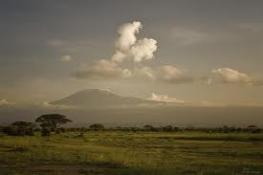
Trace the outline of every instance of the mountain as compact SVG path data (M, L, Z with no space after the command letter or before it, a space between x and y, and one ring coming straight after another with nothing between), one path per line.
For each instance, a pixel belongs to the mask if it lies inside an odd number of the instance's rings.
M73 121L72 125L77 126L87 126L92 123L101 123L110 126L137 126L146 124L150 124L158 126L163 125L190 126L213 127L217 127L226 125L231 126L240 126L244 127L250 125L256 125L262 128L263 124L262 115L263 117L263 107L226 106L218 107L209 107L197 106L181 105L177 103L171 103L159 102L132 97L124 97L105 90L93 89L88 89L77 92L67 97L42 105L30 105L20 106L16 104L10 105L4 105L0 106L0 124L7 124L18 120L33 121L39 116L43 114L54 113L59 113L65 115Z
M147 104L156 104L158 103L153 101L132 97L126 97L120 96L111 92L107 90L93 89L87 89L75 93L69 96L56 101L50 102L51 105L76 106L75 107L95 108L120 107L135 106Z

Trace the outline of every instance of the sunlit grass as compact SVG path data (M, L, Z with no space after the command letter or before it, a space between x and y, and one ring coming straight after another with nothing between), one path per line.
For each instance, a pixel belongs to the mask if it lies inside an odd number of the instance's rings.
M30 173L30 166L48 165L52 170L52 165L65 165L65 167L72 166L91 167L95 168L94 173L99 170L108 171L112 170L114 174L118 173L123 174L135 173L140 174L200 174L226 174L241 173L245 168L262 171L263 157L263 149L262 134L247 134L243 133L235 134L214 134L193 132L171 133L159 132L155 133L137 132L139 133L127 132L115 132L104 131L100 132L88 132L83 136L79 136L79 133L67 133L45 137L36 136L20 137L0 136L0 162L5 166L1 166L0 168L6 171L6 167L15 166L12 170L21 169L21 173Z

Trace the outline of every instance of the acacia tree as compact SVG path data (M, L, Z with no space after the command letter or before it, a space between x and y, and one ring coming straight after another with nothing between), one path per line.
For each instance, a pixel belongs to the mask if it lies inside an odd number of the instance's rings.
M59 114L46 114L42 115L36 119L36 122L40 124L40 126L42 129L42 136L46 136L50 135L51 130L52 131L56 131L58 127L69 122L73 122L72 121L66 118L66 116Z

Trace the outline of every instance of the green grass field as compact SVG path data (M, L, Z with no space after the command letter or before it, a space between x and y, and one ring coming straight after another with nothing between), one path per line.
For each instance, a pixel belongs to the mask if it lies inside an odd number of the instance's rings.
M33 136L22 137L0 136L0 175L76 175L80 174L87 175L141 175L143 174L160 175L232 175L263 174L263 134L234 133L230 134L216 133L180 132L176 133L154 132L130 132L118 131L114 132L106 131L93 131L80 135L77 133L65 133L48 137Z

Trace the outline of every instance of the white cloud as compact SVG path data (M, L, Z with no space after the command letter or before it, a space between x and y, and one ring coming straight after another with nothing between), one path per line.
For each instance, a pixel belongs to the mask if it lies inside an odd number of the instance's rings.
M230 83L247 84L251 84L252 82L252 78L246 74L241 72L240 71L229 68L220 68L212 70L212 73L216 75L219 80L225 83Z
M182 71L176 67L174 66L168 65L167 65L160 67L160 69L162 78L166 80L179 79L181 77L182 73Z
M127 69L123 69L117 64L111 61L110 61L103 59L98 61L93 65L88 67L88 68L81 70L78 71L73 74L74 77L81 79L107 79L122 78L126 78L130 76L131 76L131 72Z
M192 77L188 76L185 75L185 72L178 68L174 66L170 65L163 65L165 66L161 66L158 71L158 75L157 75L160 80L171 83L181 83L192 82L194 79Z
M186 102L182 100L180 100L179 99L172 97L167 96L169 95L162 95L154 93L152 93L150 98L148 99L151 100L161 102L174 103L178 103L182 104Z
M121 51L124 52L128 51L132 45L134 45L136 41L137 40L136 35L142 27L142 26L141 22L137 21L133 21L135 22L123 24L119 29L118 31L119 37L116 42L116 48Z
M96 62L92 65L85 69L78 71L72 74L75 78L84 79L105 79L122 78L126 78L133 77L139 74L146 76L154 80L154 76L150 68L146 67L140 69L134 68L132 71L126 68L122 68L121 64L122 64L125 59L130 58L135 62L140 62L144 60L148 60L154 58L154 53L157 49L157 41L153 39L145 38L137 40L136 33L137 35L142 27L142 23L138 21L133 22L124 24L119 28L118 32L119 36L115 44L116 48L115 52L110 60L100 60ZM62 60L67 61L71 60L71 57L66 57Z
M117 50L112 57L111 61L112 60L114 62L119 63L123 62L123 60L128 56L122 52Z
M153 58L154 57L153 53L157 50L157 41L153 39L143 38L145 39L140 40L134 45L133 45L131 49L131 53L133 57L135 62L140 62L144 60L148 60Z
M211 77L209 78L210 82L208 83L212 84L214 82L219 82L231 84L241 84L255 86L263 86L263 80L253 77L234 69L228 68L220 68L212 70L212 72L215 76L216 77Z
M60 61L64 62L68 62L72 61L72 56L70 55L65 55L61 57L60 60Z
M145 38L137 40L136 34L138 34L140 29L142 29L142 25L141 22L135 21L131 23L127 23L121 26L118 31L119 35L119 37L116 42L116 48L115 52L112 57L112 61L119 63L123 62L125 58L129 58L133 59L134 62L140 62L144 60L148 60L153 58L154 56L154 52L156 52L157 48L157 41L153 39Z

